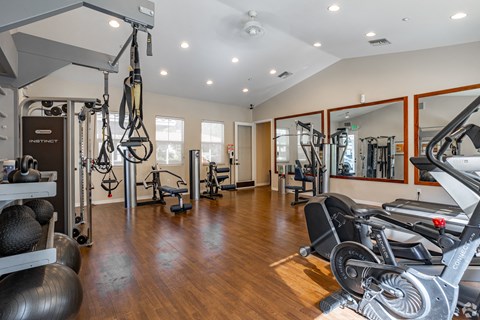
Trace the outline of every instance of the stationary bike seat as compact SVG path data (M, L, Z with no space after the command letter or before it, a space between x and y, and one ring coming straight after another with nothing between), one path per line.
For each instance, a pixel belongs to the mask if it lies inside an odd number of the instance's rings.
M381 215L389 216L391 214L390 213L382 209L382 208L369 205L361 204L356 204L351 207L351 210L354 216L358 218L368 218L372 216Z

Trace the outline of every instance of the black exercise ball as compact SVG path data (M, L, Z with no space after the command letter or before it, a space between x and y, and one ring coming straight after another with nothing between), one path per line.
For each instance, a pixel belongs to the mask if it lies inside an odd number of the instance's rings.
M36 219L36 215L32 208L29 207L24 205L11 205L13 206L6 207L2 212L0 216L0 224L2 220L8 220L12 217L10 216L16 216L21 215L28 214L31 218Z
M43 199L36 199L26 202L24 205L30 208L35 212L36 220L42 225L49 223L49 222L52 217L54 212L54 208L52 204L48 201Z
M5 208L0 216L0 256L7 256L22 253L31 250L34 245L40 240L42 233L42 227L31 215L31 209L25 206L14 206Z
M80 248L77 242L72 238L64 234L59 233L55 233L54 238L54 247L56 247L57 263L68 267L75 271L77 275L80 270L81 264L81 257Z
M74 319L80 308L83 298L83 290L79 279L75 272L69 268L58 264L51 264L44 266L20 271L9 275L0 282L0 319L4 320L37 319L61 320L68 319Z

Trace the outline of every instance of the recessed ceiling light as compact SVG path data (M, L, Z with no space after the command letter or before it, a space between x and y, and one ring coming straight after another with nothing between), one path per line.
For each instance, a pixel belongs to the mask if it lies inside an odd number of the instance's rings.
M212 80L208 80L207 79L206 84L210 86L211 84L212 86L213 82Z
M330 6L329 5L328 10L332 12L336 12L340 10L340 7L338 5L334 4Z
M277 72L277 70L273 69L271 69L269 73L272 75L276 74Z
M161 70L160 73L163 77L164 76L168 75L168 72L165 70Z
M110 20L109 23L110 26L114 28L118 28L120 25L118 21L116 20Z
M452 20L456 20L465 18L467 15L468 14L461 12L459 12L455 14L450 17Z
M401 21L406 22L410 20L410 18L406 17L405 17L401 19L403 20Z
M312 45L315 47L321 47L321 43L320 42L316 42Z
M185 42L182 42L180 46L181 46L181 48L185 49L189 48L189 43L184 41Z
M368 37L372 37L376 36L376 33L372 32L369 32L365 35Z
M250 90L248 88L244 88L242 91L245 93L246 93Z
M233 62L231 63L238 63L239 61L240 60L236 57L233 57L231 61Z

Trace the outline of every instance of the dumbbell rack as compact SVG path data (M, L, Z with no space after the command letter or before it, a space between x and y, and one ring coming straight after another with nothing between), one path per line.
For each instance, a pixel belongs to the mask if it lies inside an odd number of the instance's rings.
M43 235L39 242L35 251L0 258L0 276L9 273L49 264L56 262L56 250L53 243L54 235L54 225L58 215L55 213L48 225L42 227ZM13 201L27 199L51 197L55 196L56 192L56 182L38 182L36 183L0 184L0 210Z

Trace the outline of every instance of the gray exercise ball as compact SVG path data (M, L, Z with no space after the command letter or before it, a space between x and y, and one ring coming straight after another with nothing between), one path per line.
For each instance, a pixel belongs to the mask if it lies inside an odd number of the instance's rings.
M54 233L54 246L56 249L57 263L68 267L75 271L77 275L80 270L81 264L81 255L79 246L77 242L72 238L64 234L58 233Z
M75 272L69 268L58 264L51 264L44 266L25 270L10 274L0 282L0 319L5 320L22 320L33 319L66 320L75 318L80 308L83 298L83 290L79 279Z

